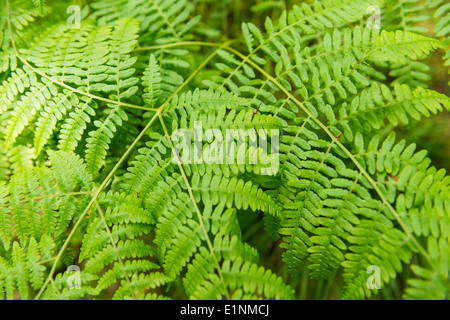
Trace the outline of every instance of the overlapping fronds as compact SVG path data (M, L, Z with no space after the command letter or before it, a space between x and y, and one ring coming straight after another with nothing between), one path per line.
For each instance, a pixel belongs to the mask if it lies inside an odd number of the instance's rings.
M450 109L450 97L430 87L431 73L425 59L443 54L444 65L448 65L449 4L444 1L402 1L328 0L298 3L263 23L244 22L235 40L215 38L216 42L192 41L195 36L212 39L216 33L200 22L196 3L185 0L87 1L79 29L69 27L59 7L40 1L6 1L0 19L0 123L0 298L72 299L87 298L140 299L173 298L171 288L178 290L176 298L203 299L297 299L297 288L288 282L306 270L312 279L330 279L339 269L344 283L339 298L364 300L379 292L367 286L368 268L375 266L381 271L379 287L384 288L401 275L406 277L405 299L448 299L450 295L450 177L417 147L394 132ZM274 249L270 261L251 240L259 225ZM366 26L370 6L379 6L386 15L379 29ZM290 275L271 265L274 256L286 265ZM438 19L433 30L421 24L432 17Z

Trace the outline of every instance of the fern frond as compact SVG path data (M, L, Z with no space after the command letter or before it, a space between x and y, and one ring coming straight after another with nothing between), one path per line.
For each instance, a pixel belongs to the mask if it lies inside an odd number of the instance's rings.
M238 258L232 261L228 260L224 261L222 267L223 280L221 281L217 276L213 276L209 279L205 279L196 289L191 297L195 299L223 299L227 290L232 292L231 298L236 299L280 299L285 300L293 298L293 291L282 282L281 278L277 277L269 270L267 271L263 268L248 262L243 262L242 258Z
M159 66L153 53L150 57L148 66L144 72L144 76L142 78L145 86L143 98L146 103L151 107L155 107L156 103L158 99L161 94L161 78L160 73Z
M444 65L448 67L450 64L450 49L449 51L450 43L450 36L449 38L450 30L450 20L449 16L450 6L445 1L439 0L430 0L426 2L430 8L437 8L433 16L435 18L439 18L439 22L435 25L434 32L437 37L441 37L444 39L443 41L446 48L446 52L444 56L444 61L445 59ZM449 83L450 86L450 80Z
M105 80L106 84L102 85L101 92L111 93L110 98L119 101L124 98L128 98L136 92L138 79L130 76L136 71L131 66L136 62L136 58L131 57L129 54L136 44L136 40L139 27L139 21L128 19L118 21L111 35L112 41L107 64L108 68L106 71L107 77ZM98 129L90 132L87 140L86 161L89 169L91 173L96 173L103 166L108 147L117 129L117 126L121 126L123 121L127 121L129 116L121 109L120 105L107 104L108 108L105 110L106 118L102 120L97 120L93 123Z
M131 1L119 0L121 1L97 0L91 4L95 11L90 17L95 20L99 20L100 25L108 25L121 18L136 18L142 21L142 29L144 33L143 37L157 43L165 43L179 41L187 36L190 29L198 23L199 17L190 18L192 9L192 5L188 1L184 0L144 1L140 0Z
M423 34L427 34L428 29L419 23L429 20L430 18L429 14L426 12L427 4L417 0L408 1L400 0L396 0L394 1L385 1L383 8L381 23L383 28L388 28L390 31L395 30L400 30Z
M78 141L80 141L83 134L87 127L87 123L91 123L91 117L95 117L95 110L97 107L96 103L90 99L82 98L82 105L78 104L74 111L69 113L61 127L59 138L58 149L64 151L74 151L78 144Z
M220 36L214 26L230 18L227 3L198 5L185 0L91 0L83 8L80 28L69 27L64 5L35 0L7 0L0 10L0 202L0 298L13 299L155 299L176 298L201 299L294 299L297 295L299 273L314 279L327 279L339 298L359 299L390 296L391 290L407 299L449 299L450 215L450 177L417 145L397 137L409 134L417 122L450 110L450 100L436 77L431 80L431 68L449 44L448 4L443 0L412 1L325 0L296 4L261 20L258 14L242 24L240 33L233 27ZM232 15L234 23L254 10L264 10L272 5L264 1L254 6L237 1ZM372 29L367 20L372 5L381 7L383 29ZM378 266L381 292L368 285L369 269ZM81 287L75 290L67 284L80 275ZM433 31L423 23L432 16L437 21ZM338 270L343 282L332 281ZM69 274L75 264L81 271ZM448 64L448 52L444 53L444 65Z
M6 209L6 204L9 200L8 193L8 189L3 182L0 186L0 239L5 249L8 250L10 247L13 233L12 224L12 217L9 213L7 207Z
M398 30L395 32L388 32L383 30L377 38L375 42L376 47L380 48L376 54L372 55L373 58L383 61L387 61L404 64L410 59L415 60L422 58L438 48L443 48L443 44L438 40L410 32L405 32Z

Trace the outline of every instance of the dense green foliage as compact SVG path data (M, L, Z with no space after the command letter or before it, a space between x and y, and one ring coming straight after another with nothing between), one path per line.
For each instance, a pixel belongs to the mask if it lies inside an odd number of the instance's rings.
M0 38L0 297L8 299L297 299L371 298L450 299L450 179L442 162L428 156L425 147L407 139L425 120L446 116L450 107L448 69L450 62L450 4L444 0L367 0L276 1L96 0L70 3L61 1L1 0ZM195 121L203 122L203 129L279 129L279 170L273 175L262 174L262 164L214 164L171 161L172 136L177 129L185 129L192 134ZM381 290L367 288L367 268L373 264L381 268ZM68 265L80 266L80 289L67 288ZM381 29L367 27L371 4L381 8ZM79 28L74 28L66 8L72 4L81 6Z

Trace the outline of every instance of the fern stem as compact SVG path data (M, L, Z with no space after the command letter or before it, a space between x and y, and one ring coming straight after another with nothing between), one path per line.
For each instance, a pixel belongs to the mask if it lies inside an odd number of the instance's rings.
M249 54L252 55L254 54L270 42L281 34L289 30L294 27L303 23L308 19L310 19L316 16L319 16L319 13L315 12L314 13L295 22L291 24L286 25L285 27L276 32L275 32L265 39L266 40L262 42ZM238 66L228 75L227 79L231 79L241 67L245 64L245 60L249 60L248 59L244 59L239 66ZM234 50L235 49L224 47L224 49L230 49ZM246 56L241 54L241 58ZM265 74L269 74L266 71ZM222 86L220 87L223 87L223 83ZM265 65L268 66L268 64ZM333 10L335 9L334 7Z
M156 108L149 108L136 105L119 101L117 101L106 98L85 92L72 87L64 83L54 79L43 72L42 72L35 68L22 57L18 53L14 47L15 52L17 57L21 60L23 64L27 65L32 71L47 79L56 84L78 94L86 96L96 100L98 100L109 103L119 105L119 106L149 111L156 111Z
M163 19L165 24L168 26L171 31L171 32L176 38L179 42L181 40L179 35L178 34L175 30L174 27L171 22L161 9L160 4L158 1L152 0L151 1L153 5L157 10L159 15Z
M181 91L210 60L217 54L217 49L206 59L202 63L165 102L158 108L152 118L119 160L114 167L96 190L91 200L72 229L58 254L47 278L35 299L39 299L49 282L55 272L56 266L63 253L67 247L70 240L81 223L82 220L89 211L102 191L109 182L115 173L132 151L136 145L152 125L155 120L160 117L160 113L164 110L164 108L173 98L177 93ZM224 47L228 45L227 41L219 47Z
M93 193L91 192L72 192L70 193L52 194L53 195L43 196L39 196L32 198L20 201L14 202L8 202L9 205L16 205L25 203L33 201L40 201L45 199L54 198L65 196L87 195L91 195Z
M72 87L64 83L54 79L50 76L49 76L35 68L16 52L16 56L21 60L23 64L27 65L32 71L47 79L56 84L78 94L86 96L96 100L98 100L109 103L118 105L124 107L143 110L148 111L156 111L156 108L149 108L136 105L119 101L117 101L106 98L82 91Z
M169 44L159 45L140 47L133 50L131 51L134 52L142 51L157 50L161 50L175 47L184 46L201 46L220 47L221 45L222 44L211 42L191 41L183 41L181 42L171 43ZM237 41L239 40L235 40L233 41Z

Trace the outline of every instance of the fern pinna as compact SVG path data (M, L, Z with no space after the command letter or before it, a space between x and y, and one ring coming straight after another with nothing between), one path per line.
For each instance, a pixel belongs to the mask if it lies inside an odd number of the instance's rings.
M215 18L201 15L205 8L185 0L125 1L89 0L79 12L80 28L67 24L66 4L40 1L5 0L0 19L0 70L3 81L0 87L0 296L7 299L304 299L304 275L330 284L343 280L337 297L351 300L391 295L401 282L405 299L448 299L450 295L450 178L426 156L426 152L398 137L395 128L413 128L420 120L450 109L450 97L430 88L431 71L426 62L429 56L441 56L448 66L448 4L442 1L411 2L326 0L309 3L298 1L259 24L255 21L242 23L241 36L231 39L219 36L223 31L207 26ZM278 169L270 171L261 163L215 163L188 161L174 151L179 130L192 139L187 149L196 149L196 125L200 122L204 130L215 130L224 136L227 130L245 130L253 140L263 128L271 132L262 139L270 146L279 138ZM367 27L369 5L381 7L382 21L380 28ZM381 271L377 290L367 285L368 267L376 265ZM76 290L67 285L71 276L66 267L79 265L81 282ZM201 147L209 149L219 141L205 139ZM434 28L426 28L419 22L435 20ZM244 150L247 159L259 149Z

